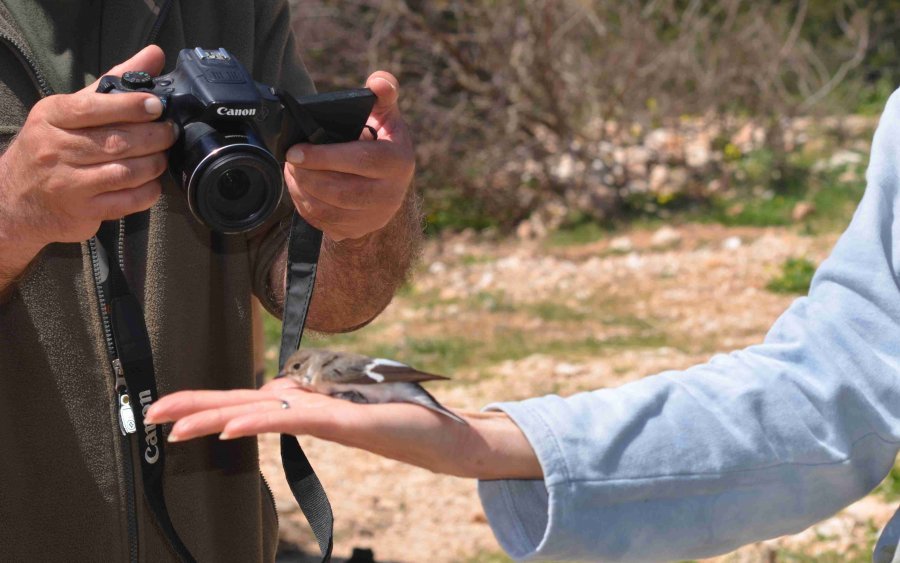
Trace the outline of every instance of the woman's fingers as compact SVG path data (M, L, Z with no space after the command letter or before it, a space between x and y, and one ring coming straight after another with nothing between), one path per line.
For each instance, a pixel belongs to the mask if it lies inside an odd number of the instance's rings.
M275 398L268 390L262 390L240 389L242 390L218 391L182 391L165 396L158 400L149 410L144 420L148 423L156 424L175 421L198 412L213 409L241 405L261 401L271 400Z
M228 421L220 435L220 439L232 439L266 433L281 433L297 435L307 434L320 437L333 430L340 420L336 413L347 408L358 406L335 399L337 405L344 408L336 409L306 409L298 408L291 404L291 408L287 409L279 408L237 416Z
M273 398L230 406L207 409L184 417L177 421L173 427L168 439L173 442L185 440L222 432L226 425L232 420L247 415L283 410L283 401Z

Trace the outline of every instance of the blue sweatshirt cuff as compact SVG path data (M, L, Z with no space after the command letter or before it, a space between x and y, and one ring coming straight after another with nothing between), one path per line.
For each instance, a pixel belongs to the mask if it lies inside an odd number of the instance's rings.
M534 449L545 476L545 480L508 480L478 481L478 493L495 536L505 551L514 559L525 560L539 553L548 535L549 509L551 505L550 493L546 483L564 479L567 473L559 444L547 423L538 412L523 403L500 403L488 405L484 411L503 411L518 425Z

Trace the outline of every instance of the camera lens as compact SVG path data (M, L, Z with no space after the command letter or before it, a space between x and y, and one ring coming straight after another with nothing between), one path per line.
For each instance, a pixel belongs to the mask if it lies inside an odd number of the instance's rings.
M185 148L179 168L182 172L183 186L186 191L190 208L196 217L213 230L224 233L238 233L250 231L265 222L274 212L281 198L283 183L281 166L271 153L248 131L244 134L233 134L226 136L206 123L197 122L185 126Z
M249 191L250 187L250 179L247 173L242 170L234 169L228 171L219 179L218 188L220 195L225 199L231 201L239 200L245 197Z

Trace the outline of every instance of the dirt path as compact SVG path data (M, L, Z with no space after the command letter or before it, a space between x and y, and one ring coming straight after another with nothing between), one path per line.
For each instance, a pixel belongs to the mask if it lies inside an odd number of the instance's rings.
M578 391L615 386L668 369L680 369L708 359L711 355L759 342L770 325L796 296L775 295L764 288L788 257L805 257L820 264L837 236L804 237L788 229L728 229L712 226L687 226L663 233L639 230L610 241L556 249L533 243L489 243L460 238L431 244L412 284L374 324L357 334L330 339L321 344L366 352L386 353L419 366L453 374L454 383L431 388L446 405L475 410L493 401L514 400L545 393L571 394ZM301 440L332 500L336 517L336 556L348 557L353 547L372 547L378 561L487 562L505 561L484 517L472 482L434 475L362 452L316 441ZM814 558L863 550L896 507L873 495L832 519L800 535L745 548L724 560L755 562L789 560L793 552ZM314 544L281 476L275 437L261 440L263 470L273 487L280 507L285 561L303 561L294 548L310 550Z

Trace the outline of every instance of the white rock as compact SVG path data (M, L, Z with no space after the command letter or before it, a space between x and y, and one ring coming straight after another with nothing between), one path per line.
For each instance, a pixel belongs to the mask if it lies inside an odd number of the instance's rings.
M863 155L859 153L851 151L844 150L836 152L828 161L829 168L837 168L841 166L856 164L861 164L863 160Z
M665 226L656 231L651 240L651 245L655 248L666 248L678 245L682 239L682 235L676 230L668 226Z
M609 244L609 249L614 252L621 253L626 253L631 252L633 248L633 244L630 238L626 236L615 237Z
M722 248L725 250L735 250L741 247L743 243L741 238L738 236L732 236L725 239L722 244Z
M572 376L577 374L582 371L582 367L569 363L562 363L557 365L554 369L554 374L558 376Z
M661 191L666 185L668 181L669 175L668 167L663 165L656 165L652 167L650 174L649 181L650 190L655 193Z

